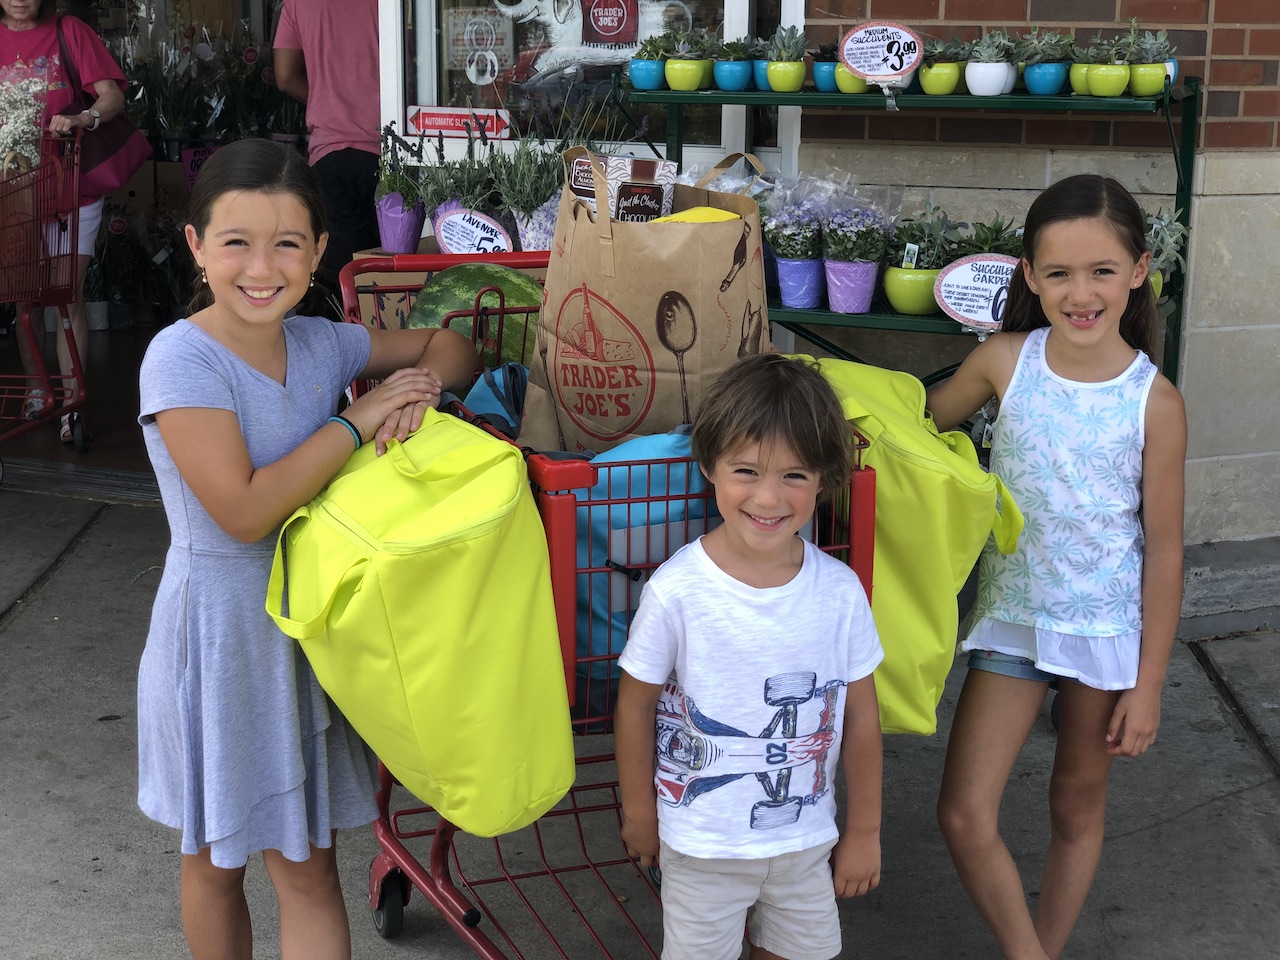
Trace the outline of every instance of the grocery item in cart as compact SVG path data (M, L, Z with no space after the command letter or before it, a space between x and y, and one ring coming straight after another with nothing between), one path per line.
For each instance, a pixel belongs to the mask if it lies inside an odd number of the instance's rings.
M569 187L563 191L547 275L521 439L534 449L602 452L630 437L661 433L693 419L705 386L741 356L763 350L768 340L759 212L756 201L746 196L712 191L705 187L743 156L736 154L725 159L695 186L673 186L673 212L712 206L741 218L718 222L627 222L596 216ZM591 156L581 147L565 153L567 164ZM596 163L591 168L603 197L605 171Z
M518 270L498 264L471 262L451 266L431 276L424 284L404 322L406 328L441 327L446 316L462 311L473 313L477 308L493 310L537 306L542 304L543 288L534 278ZM500 355L501 359L527 363L533 352L536 327L523 316L504 322ZM472 322L468 317L451 321L450 328L468 336L472 335Z
M565 794L575 776L563 661L552 599L546 541L520 449L454 417L428 409L421 429L402 444L390 441L386 455L377 458L372 444L361 447L319 496L293 514L281 528L268 591L267 610L283 631L298 640L325 691L389 770L409 790L463 830L482 837L514 831L540 817Z

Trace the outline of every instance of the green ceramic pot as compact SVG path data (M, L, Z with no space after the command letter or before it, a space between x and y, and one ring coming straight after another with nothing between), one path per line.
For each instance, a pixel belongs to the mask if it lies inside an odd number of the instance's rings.
M1087 76L1090 65L1083 63L1072 63L1069 72L1069 82L1073 93L1077 95L1085 96L1089 95L1089 90Z
M958 63L939 63L931 66L926 64L920 68L919 77L922 90L926 95L947 95L955 92L960 80L960 69Z
M866 93L868 89L867 82L862 78L854 74L842 63L837 63L835 74L837 87L840 92L851 94Z
M1091 64L1087 73L1087 80L1090 95L1098 97L1115 97L1124 94L1128 86L1130 73L1129 64Z
M901 314L922 316L937 312L938 306L934 293L934 285L941 271L937 269L910 269L898 267L890 267L885 270L884 287L886 296L894 310Z
M797 92L803 87L806 77L807 69L804 61L795 61L779 62L771 61L767 68L767 74L771 90L778 92Z
M694 91L700 88L703 75L703 62L694 60L668 59L665 64L664 72L667 84L670 89L676 91Z
M1130 74L1128 90L1132 96L1141 97L1159 96L1163 90L1166 77L1166 66L1164 62L1153 64L1130 64Z

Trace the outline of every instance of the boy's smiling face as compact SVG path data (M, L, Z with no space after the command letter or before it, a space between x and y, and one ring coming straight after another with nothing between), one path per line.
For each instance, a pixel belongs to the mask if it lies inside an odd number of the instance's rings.
M796 534L810 524L821 488L817 472L801 462L785 441L778 439L762 443L746 442L728 450L705 476L714 486L716 502L724 524L715 532L725 538L724 544L743 559L777 562L791 557L796 544Z

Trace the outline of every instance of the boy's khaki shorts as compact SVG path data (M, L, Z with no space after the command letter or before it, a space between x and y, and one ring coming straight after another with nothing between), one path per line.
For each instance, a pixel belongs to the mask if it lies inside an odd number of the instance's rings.
M841 937L829 859L835 840L811 848L766 859L701 859L676 852L663 843L660 851L664 936L662 960L737 960L741 953L745 922L751 943L788 960L828 960L840 954Z

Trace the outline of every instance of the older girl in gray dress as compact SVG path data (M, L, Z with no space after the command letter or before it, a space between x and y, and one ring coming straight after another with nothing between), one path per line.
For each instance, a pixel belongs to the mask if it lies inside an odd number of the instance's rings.
M405 439L444 390L465 386L478 358L468 340L448 330L379 331L302 315L285 318L306 296L326 242L320 196L313 174L299 154L266 140L246 140L224 147L208 160L195 184L186 235L202 277L192 315L156 335L142 364L140 422L161 489L172 538L139 671L139 805L149 817L181 831L181 896L184 930L194 958L252 958L252 936L242 880L248 857L260 851L278 898L282 957L321 960L350 958L349 930L336 867L335 830L368 824L374 817L375 760L320 688L304 657L264 612L265 595L276 530L295 508L315 497L361 443ZM385 379L336 417L346 384L362 377Z

